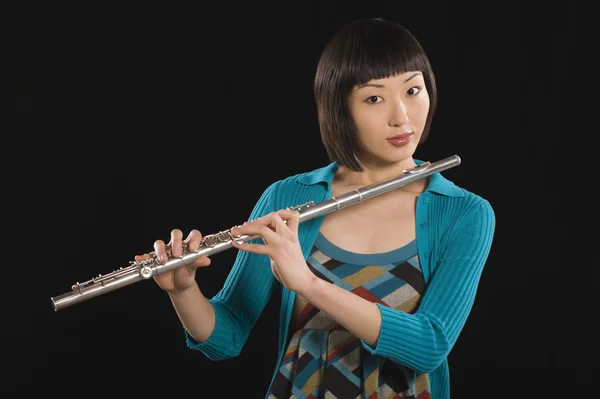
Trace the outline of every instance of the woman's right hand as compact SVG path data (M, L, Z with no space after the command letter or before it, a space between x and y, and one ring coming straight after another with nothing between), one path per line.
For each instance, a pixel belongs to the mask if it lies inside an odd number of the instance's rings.
M169 293L181 293L190 287L195 284L195 275L197 267L204 267L209 266L211 262L210 258L204 256L184 266L160 274L153 277L156 282L161 288ZM163 240L156 240L154 243L154 254L156 254L158 261L163 265L168 259L167 248L170 248L173 257L178 257L182 255L183 242L187 243L188 252L196 251L199 248L202 237L201 233L197 229L192 230L184 242L182 230L177 229L171 230L171 241L166 245ZM149 253L135 256L135 261L140 261L148 258L153 255Z

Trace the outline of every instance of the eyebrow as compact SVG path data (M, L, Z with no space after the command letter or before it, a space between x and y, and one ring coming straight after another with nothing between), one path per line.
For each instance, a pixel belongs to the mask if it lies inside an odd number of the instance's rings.
M359 88L368 87L372 87L381 88L385 87L385 86L381 84L366 83L361 85L360 84ZM404 83L406 83L408 82L417 76L422 75L421 72L416 72L406 79L405 78Z

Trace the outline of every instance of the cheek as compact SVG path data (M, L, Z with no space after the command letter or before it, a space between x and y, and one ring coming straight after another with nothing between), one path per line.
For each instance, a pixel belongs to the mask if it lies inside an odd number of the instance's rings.
M369 125L372 121L365 111L358 106L350 106L350 114L351 118L354 123L355 127L359 133L364 130L368 129Z
M415 105L416 105L414 109L413 115L414 115L412 119L414 123L422 127L425 125L430 107L430 103L429 98L426 93Z
M374 115L367 112L361 113L359 117L354 118L355 125L357 130L357 137L360 142L365 145L371 140L375 139L385 127L384 125L387 125L387 120L380 117L382 116Z
M358 113L354 115L353 119L357 129L360 131L368 130L369 126L373 124L373 118L370 117L364 113Z
M387 123L388 117L385 108L381 107L371 106L366 107L356 107L352 115L353 120L357 128L364 130L375 129L380 129L379 125L382 123Z

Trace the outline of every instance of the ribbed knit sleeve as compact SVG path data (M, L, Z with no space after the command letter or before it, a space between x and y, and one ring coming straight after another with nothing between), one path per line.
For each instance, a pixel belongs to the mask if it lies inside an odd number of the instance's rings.
M272 273L269 261L266 256L255 254L245 251L238 251L236 259L222 289L209 301L212 305L215 312L215 327L209 338L203 342L198 342L184 329L187 346L192 349L202 351L210 360L220 360L238 356L247 340L249 333L271 297L275 287L276 281ZM264 192L250 215L249 220L254 220L275 210L273 199L274 185L270 185Z
M495 214L489 202L474 195L466 200L457 201L444 197L438 197L438 201L445 202L436 207L438 214L429 214L429 223L442 223L442 220L453 220L443 237L432 237L432 241L437 242L437 248L432 253L432 262L436 262L435 272L431 276L418 310L413 315L378 304L382 317L380 335L374 348L363 342L363 346L371 352L390 358L419 372L430 373L445 361L466 321L474 302L481 274L490 251L495 227ZM447 216L455 215L454 219Z

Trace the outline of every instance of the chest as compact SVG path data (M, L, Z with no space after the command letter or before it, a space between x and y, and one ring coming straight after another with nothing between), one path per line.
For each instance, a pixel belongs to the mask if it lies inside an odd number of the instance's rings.
M388 252L404 246L416 238L415 222L417 193L388 193L348 207L326 215L321 226L321 233L333 244L348 251L366 254Z

